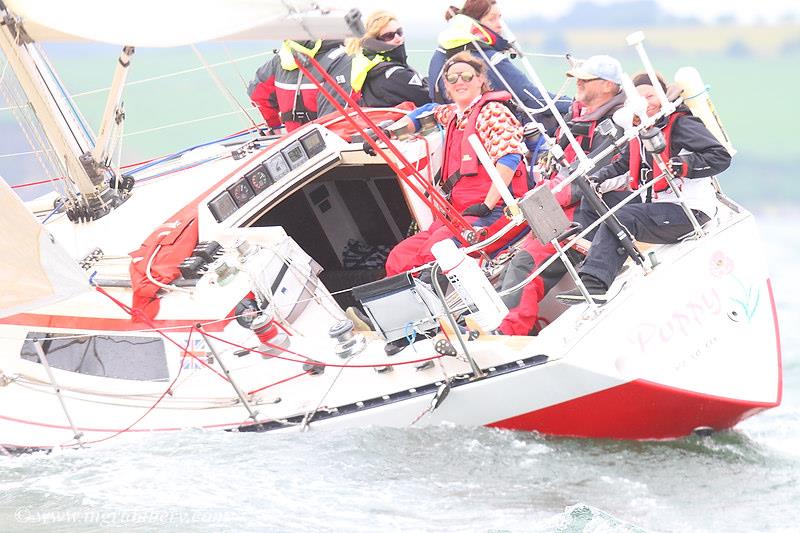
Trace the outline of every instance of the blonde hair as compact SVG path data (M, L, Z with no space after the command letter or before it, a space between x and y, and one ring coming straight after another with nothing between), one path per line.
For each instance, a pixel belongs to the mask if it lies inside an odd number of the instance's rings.
M361 39L352 38L347 40L346 45L346 50L349 55L353 55L358 52L361 47L363 42L367 39L376 38L381 32L379 31L393 20L397 20L397 17L391 12L383 10L372 12L365 21L365 33Z

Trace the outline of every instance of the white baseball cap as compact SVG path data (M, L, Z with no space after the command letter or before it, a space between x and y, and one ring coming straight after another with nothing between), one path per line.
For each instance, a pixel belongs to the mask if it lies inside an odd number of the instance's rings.
M588 58L566 72L567 76L573 77L584 80L589 80L598 78L613 82L618 85L622 85L622 75L623 71L620 62L612 57L607 55L596 55Z

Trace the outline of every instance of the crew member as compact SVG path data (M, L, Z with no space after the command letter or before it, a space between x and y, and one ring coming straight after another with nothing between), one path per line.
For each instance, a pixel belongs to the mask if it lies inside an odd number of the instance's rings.
M417 113L433 108L437 121L446 128L445 147L442 166L443 190L449 194L452 206L461 213L470 224L477 227L487 227L499 219L502 213L503 203L486 170L482 167L467 140L472 133L477 134L506 184L510 185L514 194L519 196L527 192L527 177L523 158L524 150L522 126L505 104L511 95L490 91L483 63L465 51L449 58L443 70L448 92L454 103L445 105L430 104L418 109ZM431 246L437 242L454 236L449 228L437 220L428 228L400 242L390 253L386 263L386 273L390 276L433 261ZM414 113L401 120L415 122ZM414 123L416 130L420 124Z
M674 113L659 120L654 127L661 129L666 141L666 149L660 154L652 154L646 151L638 138L632 140L621 158L599 170L590 180L598 185L627 172L631 189L635 190L651 180L657 180L654 185L642 193L640 200L623 205L616 213L616 217L638 241L657 244L675 243L694 231L694 227L675 194L663 178L661 167L653 160L658 157L675 177L675 182L685 203L691 210L700 224L707 223L716 211L716 199L712 176L722 172L730 166L731 155L705 127L700 119L689 114L686 106L680 106ZM628 256L618 253L619 240L605 224L601 224L594 237L587 257L579 272L580 277L595 303L606 303L606 293ZM633 79L639 93L647 102L647 116L653 116L661 110L661 103L649 77L642 73ZM578 288L559 295L559 299L572 303L585 301ZM666 93L666 85L659 76L662 89Z
M623 70L619 62L610 56L598 55L591 57L569 70L565 75L575 78L577 87L575 100L571 107L567 124L585 153L600 152L610 141L595 134L598 124L612 116L626 101L621 88ZM545 295L561 278L565 272L565 266L557 260L539 276L519 290L513 291L503 297L503 301L509 309L509 313L500 325L499 330L506 335L525 335L538 333L539 303ZM551 244L542 244L534 235L530 234L522 240L518 250L504 271L501 286L501 291L516 287L556 251ZM571 220L580 201L578 190L569 185L556 194L556 198L564 209ZM571 145L566 144L566 138L559 130L557 137L563 146L566 159L571 163L575 161L577 155ZM544 180L544 184L552 188L566 178L569 171L568 167Z
M368 17L365 24L366 32L360 40L354 39L348 43L347 50L353 55L351 79L353 90L361 94L360 104L367 107L392 107L404 102L411 102L418 107L430 102L427 79L420 76L407 62L404 32L395 15L386 11L376 11Z
M257 70L255 79L249 83L248 93L254 105L258 107L268 126L274 130L284 127L290 132L304 124L334 111L334 107L319 91L317 87L303 76L296 63L293 54L296 52L314 57L325 71L347 92L351 92L350 82L351 58L346 52L343 42L339 40L296 41L286 40L274 56ZM326 87L344 107L344 100L337 96L331 87ZM321 79L320 75L311 70L317 79Z
M461 9L451 6L444 15L449 25L439 36L439 46L432 57L429 67L430 98L435 102L442 103L449 102L442 73L442 67L447 58L461 51L468 51L485 64L488 79L492 90L499 91L510 90L528 108L539 109L547 105L540 92L511 61L509 55L515 54L510 43L502 35L502 15L494 0L466 0ZM552 134L556 127L555 119L548 113L538 115L537 120L543 123ZM563 113L567 111L571 102L570 98L560 98L556 104L559 112ZM525 113L519 109L515 114L523 124L529 121ZM528 146L533 151L536 146Z

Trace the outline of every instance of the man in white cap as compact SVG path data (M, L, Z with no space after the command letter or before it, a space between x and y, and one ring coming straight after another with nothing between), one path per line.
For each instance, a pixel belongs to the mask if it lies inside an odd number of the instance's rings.
M611 118L612 114L624 104L625 96L621 89L623 71L619 61L607 55L595 55L578 64L565 74L575 78L577 83L576 97L567 116L567 124L585 153L600 152L610 141L601 135L595 136L597 125L604 120ZM498 329L502 333L508 335L525 335L538 332L538 303L561 278L566 271L561 261L556 261L539 276L522 288L502 297L509 311ZM501 291L516 287L540 264L556 252L551 244L543 245L533 235L528 235L520 244L519 249L505 269L501 284ZM581 198L578 189L568 185L555 195L570 220L574 217ZM560 131L556 134L568 162L572 163L577 157L573 147L567 143L566 137ZM544 180L551 187L555 186L569 174L569 170L563 169ZM596 163L598 168L608 163L608 159Z
M576 78L577 87L576 100L583 108L581 115L593 114L597 110L602 107L620 94L622 81L622 69L620 63L615 59L606 55L595 55L580 63L567 72L567 76Z

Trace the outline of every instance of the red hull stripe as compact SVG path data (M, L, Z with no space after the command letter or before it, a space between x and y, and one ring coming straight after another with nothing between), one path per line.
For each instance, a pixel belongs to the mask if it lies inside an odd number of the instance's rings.
M769 277L766 282L768 290L773 318L775 330L776 344L776 348L778 360L777 362L779 374L779 378L777 396L777 405L782 402L783 383L782 366L782 352L780 339L779 324L777 309L774 297L773 290Z
M731 428L740 421L760 411L776 406L778 403L765 403L736 400L705 395L689 391L676 389L641 380L631 382L532 412L489 424L492 427L515 430L534 431L549 435L620 439L665 439L682 437L691 434L694 429L700 427L710 427L716 430Z

